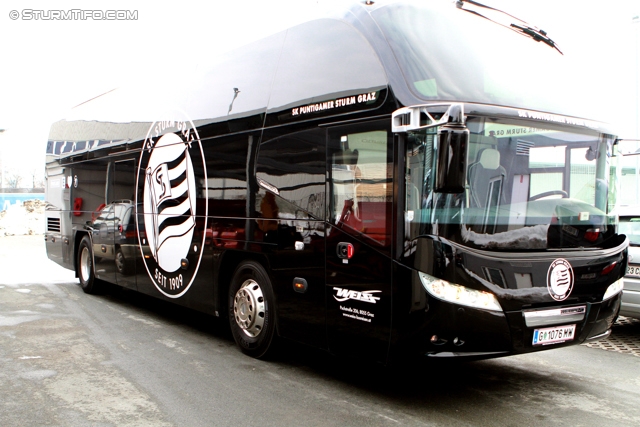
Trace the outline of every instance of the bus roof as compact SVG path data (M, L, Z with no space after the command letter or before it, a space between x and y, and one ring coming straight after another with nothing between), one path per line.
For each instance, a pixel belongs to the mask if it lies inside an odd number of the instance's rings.
M216 125L221 133L248 130L331 116L347 115L380 108L386 100L398 106L447 101L501 106L589 118L578 109L590 103L577 99L584 90L566 92L571 88L563 74L562 55L550 46L525 37L492 21L467 12L448 0L356 2L348 6L334 9L326 16L313 19L216 57L178 58L171 54L160 55L144 66L148 76L144 84L123 86L75 107L65 119L52 125L47 152L56 155L143 141L152 122L186 116L197 126Z

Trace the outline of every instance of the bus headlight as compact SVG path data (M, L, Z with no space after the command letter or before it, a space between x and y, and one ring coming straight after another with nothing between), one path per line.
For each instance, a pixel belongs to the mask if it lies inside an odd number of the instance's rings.
M423 286L430 295L441 300L470 307L494 311L503 311L496 297L491 293L472 289L451 283L444 280L433 277L419 271L419 276Z
M611 298L619 293L623 290L624 284L623 279L621 278L609 286L606 291L603 297L603 301L607 301L606 300Z

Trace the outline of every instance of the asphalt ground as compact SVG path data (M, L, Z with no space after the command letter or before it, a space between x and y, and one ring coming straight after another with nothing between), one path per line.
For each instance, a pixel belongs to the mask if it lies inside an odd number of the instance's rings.
M84 295L72 273L47 259L42 235L0 238L0 426L120 427L125 426L236 426L240 425L345 427L406 425L435 427L462 426L497 427L536 426L635 427L640 425L640 368L640 360L626 348L638 344L637 321L621 318L609 339L595 343L485 361L409 364L392 369L333 357L302 346L288 346L273 360L265 361L248 358L238 351L227 329L206 316L130 291L122 291L115 287L101 295ZM622 340L626 347L613 342L625 333L631 336Z

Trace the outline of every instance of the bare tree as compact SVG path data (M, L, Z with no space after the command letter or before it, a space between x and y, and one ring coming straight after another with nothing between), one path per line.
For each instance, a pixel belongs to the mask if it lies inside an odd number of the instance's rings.
M22 176L18 173L10 173L6 179L8 187L9 188L19 188L20 184L22 180Z
M31 179L32 184L32 188L37 189L37 188L41 189L44 188L44 176L43 171L39 168L32 168L29 174Z

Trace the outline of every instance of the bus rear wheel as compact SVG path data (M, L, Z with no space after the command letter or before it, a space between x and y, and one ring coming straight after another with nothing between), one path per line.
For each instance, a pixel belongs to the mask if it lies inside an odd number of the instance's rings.
M94 260L92 249L91 241L88 236L84 236L79 245L77 255L77 274L81 286L84 292L88 294L92 294L97 292L98 288L95 277Z
M262 266L256 262L250 261L242 264L236 269L230 285L228 305L229 309L229 318L232 334L237 344L244 353L252 357L259 358L267 357L273 351L275 336L275 311L273 290L268 275Z

